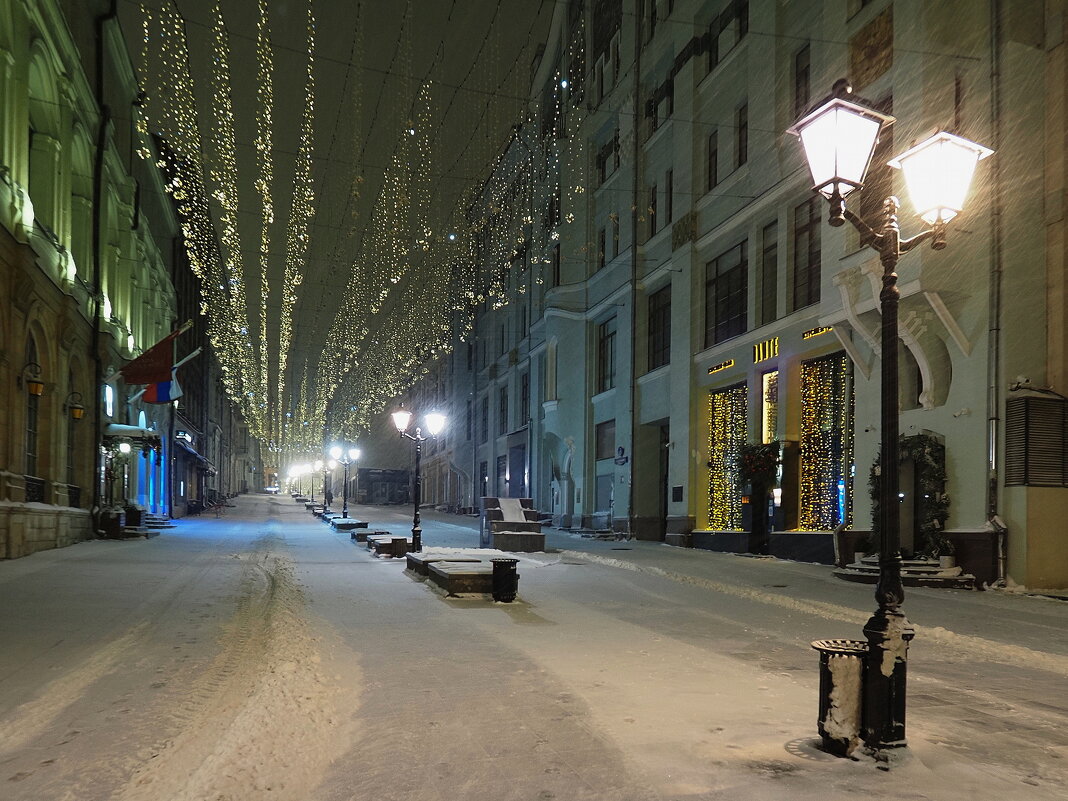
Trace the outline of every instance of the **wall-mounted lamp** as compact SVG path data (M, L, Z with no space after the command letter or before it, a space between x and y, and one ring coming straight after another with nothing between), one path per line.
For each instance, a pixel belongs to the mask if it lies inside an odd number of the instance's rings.
M83 418L85 413L85 406L81 403L82 399L81 393L75 392L71 392L67 397L64 403L64 411L68 411L72 420L79 420Z
M17 379L17 385L21 388L24 380L28 394L36 396L42 396L44 389L44 382L40 380L41 366L34 362L28 362L23 368Z

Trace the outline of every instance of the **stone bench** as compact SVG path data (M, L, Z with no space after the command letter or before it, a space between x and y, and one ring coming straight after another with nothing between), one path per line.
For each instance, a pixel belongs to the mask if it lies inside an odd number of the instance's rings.
M428 580L445 591L446 595L471 594L491 594L493 569L491 564L485 562L469 563L443 561L428 562Z
M411 546L411 538L389 534L368 536L367 541L368 548L377 556L401 557L407 554Z
M493 547L498 550L508 552L543 552L545 548L545 536L542 532L524 531L494 531L492 535Z
M368 527L368 522L357 520L353 518L332 518L331 525L336 531L350 531L355 529Z
M391 532L379 530L370 531L366 529L355 529L350 532L350 537L352 541L359 543L366 543L370 536L389 536Z
M427 577L429 574L429 568L430 564L439 562L462 563L481 563L482 559L474 558L427 555L421 552L417 553L413 552L406 553L406 569L420 577Z

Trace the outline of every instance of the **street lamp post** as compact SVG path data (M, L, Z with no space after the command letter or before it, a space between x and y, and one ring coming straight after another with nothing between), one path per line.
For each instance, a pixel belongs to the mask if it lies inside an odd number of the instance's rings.
M881 473L879 483L879 578L875 593L878 608L863 629L868 642L861 714L863 742L871 748L905 747L905 712L908 645L915 633L901 609L904 595L901 573L899 498L898 308L900 295L895 269L901 256L928 240L935 251L946 247L945 226L962 208L977 162L994 151L948 133L938 133L889 162L889 166L902 170L914 206L929 228L909 239L901 239L897 215L900 201L892 196L884 200L881 218L874 228L846 207L845 198L861 188L881 130L895 121L859 103L845 80L836 82L832 96L806 115L787 131L800 137L813 181L813 190L826 197L830 205L829 223L837 228L847 221L859 232L861 244L878 252L883 269L881 297Z
M422 533L419 509L421 502L421 457L422 443L437 436L444 427L446 420L445 416L436 412L427 413L424 420L429 437L423 436L421 428L416 426L414 435L407 432L413 414L402 406L392 414L393 421L401 437L412 440L415 445L415 461L413 487L413 494L414 512L412 534L412 549L416 552L421 551L421 537Z
M348 477L348 469L349 465L358 460L360 455L359 449L351 447L344 451L340 446L333 446L330 451L331 456L344 467L343 486L343 502L342 517L347 519L347 499Z
M316 460L312 467L313 472L318 472L323 469L323 464L322 460ZM314 482L312 478L309 478L309 484L311 488L311 493L310 500L314 503Z
M337 462L331 459L323 466L323 505L324 511L329 512L330 510L330 503L333 499L331 494L334 494L327 489L327 474L337 466Z

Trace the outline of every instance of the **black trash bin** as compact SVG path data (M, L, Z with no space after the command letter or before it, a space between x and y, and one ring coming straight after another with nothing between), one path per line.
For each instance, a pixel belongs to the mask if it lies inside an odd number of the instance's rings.
M860 743L861 720L864 673L868 642L856 640L832 639L815 641L810 644L820 655L820 673L818 731L822 738L824 747L828 752L841 756L848 756Z
M494 601L505 602L511 602L516 598L519 578L517 571L518 559L512 558L491 558L492 568L492 597Z

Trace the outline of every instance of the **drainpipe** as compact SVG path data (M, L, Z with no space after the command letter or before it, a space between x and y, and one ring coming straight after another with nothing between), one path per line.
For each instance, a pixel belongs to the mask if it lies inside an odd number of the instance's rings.
M627 519L627 532L633 537L634 503L635 484L634 479L636 445L638 431L637 412L637 346L636 326L637 318L636 299L638 272L638 255L639 239L638 232L641 148L640 135L641 107L641 93L642 13L635 14L633 100L634 149L634 161L632 175L631 229L632 237L631 270L629 296L630 301L631 377L628 395L630 418L630 484L628 488Z
M95 367L93 392L98 395L94 407L93 498L92 506L93 530L98 531L100 526L101 486L104 477L98 473L101 469L99 449L103 434L103 414L100 391L104 378L104 365L101 351L100 320L103 304L102 273L102 218L101 209L103 189L103 173L104 159L107 143L107 132L111 119L110 107L104 102L105 26L117 18L117 0L112 0L108 12L95 18L96 60L95 93L100 115L93 171L92 204L93 300L93 315L90 356Z
M991 221L992 255L989 281L990 285L987 368L988 379L987 398L988 497L987 520L997 534L997 586L1003 586L1006 578L1006 529L998 515L999 495L999 470L998 455L1000 447L1001 364L1000 360L1003 264L1003 246L1001 180L1000 159L995 159L990 164L993 174L990 208ZM1000 0L992 0L990 7L991 110L992 146L997 151L1001 146L1001 65L1000 50L1002 33Z

